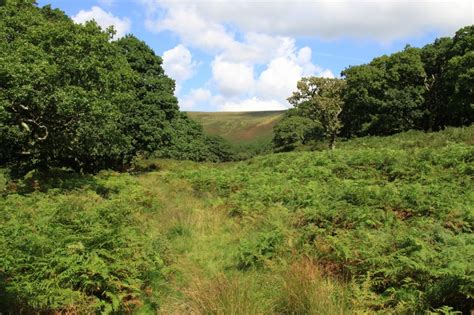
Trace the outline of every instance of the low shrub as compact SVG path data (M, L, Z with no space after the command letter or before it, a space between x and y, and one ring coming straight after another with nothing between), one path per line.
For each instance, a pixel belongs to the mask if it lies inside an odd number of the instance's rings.
M135 216L144 208L138 203L124 197L134 195L130 190L118 192L106 199L85 187L78 190L63 194L34 192L28 195L9 194L0 200L0 253L0 292L5 292L5 296L0 295L0 309L10 312L66 312L95 313L130 312L143 305L148 298L145 292L153 279L161 277L161 270L164 264L161 254L164 250L161 238L147 236L142 228L143 223ZM112 174L111 178L103 179L105 187L121 186L120 180L115 179ZM134 179L128 178L129 185Z
M181 176L191 181L196 189L219 196L243 222L259 222L271 214L269 209L279 208L289 216L282 228L275 231L263 228L241 241L236 262L241 269L273 265L273 261L285 261L287 253L312 257L321 265L347 281L355 281L376 302L366 306L373 311L380 310L407 313L418 313L435 309L468 312L474 307L474 295L472 265L474 249L473 227L474 189L470 171L474 155L471 141L474 127L454 129L449 128L439 133L410 132L383 138L365 138L343 143L334 152L295 152L256 157L250 160L225 167L181 172Z
M241 269L246 269L252 267L261 267L266 261L270 260L276 256L282 244L283 238L283 233L277 229L258 233L255 238L242 240L238 250L238 267Z

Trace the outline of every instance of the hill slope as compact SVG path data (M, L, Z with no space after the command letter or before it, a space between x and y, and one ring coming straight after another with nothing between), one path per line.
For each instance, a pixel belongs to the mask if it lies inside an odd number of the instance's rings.
M409 132L389 137L362 138L342 143L333 151L271 154L236 163L214 164L167 160L143 161L136 168L156 170L131 174L105 171L93 176L58 171L47 174L31 174L22 181L9 184L0 195L0 308L17 314L21 310L91 313L98 312L132 312L152 315L159 309L162 314L420 314L429 309L446 315L450 308L468 313L472 309L474 245L473 223L474 195L474 167L474 127L450 129L437 133Z
M282 118L285 111L263 111L261 112L187 112L188 116L202 125L206 133L220 136L234 144L245 144L253 142L267 141L271 140L273 132L273 126Z

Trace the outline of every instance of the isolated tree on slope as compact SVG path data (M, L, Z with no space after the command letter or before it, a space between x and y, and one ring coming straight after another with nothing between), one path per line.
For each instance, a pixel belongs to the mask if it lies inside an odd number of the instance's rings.
M340 119L340 115L343 109L344 102L342 97L345 85L345 81L340 79L335 79L312 77L304 78L298 82L297 86L298 90L287 100L296 108L300 108L304 112L306 116L320 123L324 130L325 135L329 142L329 149L334 149L336 138L342 127L342 123Z

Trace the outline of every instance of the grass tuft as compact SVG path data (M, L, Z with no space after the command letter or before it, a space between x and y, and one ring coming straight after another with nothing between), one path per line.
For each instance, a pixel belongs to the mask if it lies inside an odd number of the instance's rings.
M278 312L284 314L317 314L324 315L349 314L349 295L346 288L341 284L331 279L325 274L324 270L313 261L309 259L301 259L292 263L282 276L283 280L280 295L276 303Z

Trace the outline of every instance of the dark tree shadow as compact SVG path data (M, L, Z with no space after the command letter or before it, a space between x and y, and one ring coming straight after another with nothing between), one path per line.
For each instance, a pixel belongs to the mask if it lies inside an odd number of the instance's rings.
M62 169L50 169L46 170L36 170L29 173L22 178L18 179L9 179L3 192L4 195L15 193L17 194L26 195L36 192L40 192L47 193L53 190L58 193L66 193L87 188L96 192L96 193L104 198L108 198L112 193L117 193L113 188L107 187L98 182L97 178L92 174L81 174L72 170Z

